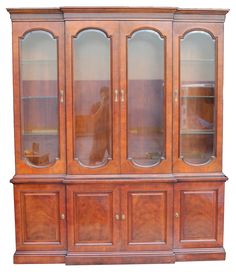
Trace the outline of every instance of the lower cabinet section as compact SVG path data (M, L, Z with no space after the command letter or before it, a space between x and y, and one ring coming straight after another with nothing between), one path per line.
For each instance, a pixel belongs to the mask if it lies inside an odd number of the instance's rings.
M16 239L17 243L17 250L14 257L15 263L54 263L81 264L116 263L163 263L192 260L217 260L226 258L223 246L223 221L224 199L224 182L163 182L135 184L118 184L112 183L90 184L86 183L64 184L15 184Z
M63 185L40 185L18 184L14 186L15 210L16 236L16 253L14 257L15 263L33 263L44 262L48 263L53 262L63 262L63 251L65 256L66 242L66 229L65 206L65 190Z
M224 184L215 182L209 183L198 182L175 184L175 248L206 248L223 246L223 221L224 199Z

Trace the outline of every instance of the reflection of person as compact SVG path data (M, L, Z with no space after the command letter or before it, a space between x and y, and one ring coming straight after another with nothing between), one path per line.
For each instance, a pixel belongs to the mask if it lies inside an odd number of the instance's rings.
M106 151L110 155L109 138L109 89L108 87L102 87L100 90L100 94L101 100L98 102L92 105L91 112L91 113L94 117L94 131L93 142L91 152L89 158L90 165L94 165L98 162L102 162L104 158Z

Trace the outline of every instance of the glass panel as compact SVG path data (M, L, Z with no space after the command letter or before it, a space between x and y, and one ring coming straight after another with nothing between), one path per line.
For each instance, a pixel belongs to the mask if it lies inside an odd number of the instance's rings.
M141 30L134 33L131 38L128 39L128 159L132 161L134 164L145 167L151 166L160 162L165 157L164 138L164 65L164 41L157 32L150 30Z
M73 54L74 58L73 63L73 73L74 77L73 88L74 94L73 98L74 104L74 134L75 147L74 154L76 160L84 166L91 167L98 167L105 164L111 158L112 154L111 141L112 137L111 112L111 98L110 75L110 39L101 31L93 29L81 31L73 41Z
M202 164L208 162L215 153L215 41L208 33L201 31L192 31L185 35L184 39L181 40L181 50L180 55L181 59L180 68L181 81L180 86L180 116L180 132L181 136L180 145L180 156L187 162L194 164Z
M58 85L57 62L57 40L49 33L45 31L32 31L25 35L25 36L20 43L21 48L20 52L21 90L21 118L22 140L22 156L31 164L37 166L46 166L54 162L59 155L58 146Z

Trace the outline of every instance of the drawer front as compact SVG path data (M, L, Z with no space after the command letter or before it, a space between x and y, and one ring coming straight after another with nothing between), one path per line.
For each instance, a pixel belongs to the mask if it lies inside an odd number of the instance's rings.
M61 250L66 248L66 235L65 231L66 227L65 214L65 189L63 185L41 185L21 184L19 185L14 185L15 207L16 229L17 250Z
M175 184L175 248L214 247L222 246L223 242L223 223L224 201L224 183L220 182L187 182L183 183Z

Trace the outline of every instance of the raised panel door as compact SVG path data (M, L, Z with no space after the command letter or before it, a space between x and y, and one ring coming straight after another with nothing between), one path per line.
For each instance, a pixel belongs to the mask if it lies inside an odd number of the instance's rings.
M66 244L65 229L66 220L65 217L65 193L63 185L15 185L15 203L16 225L16 232L17 250L59 250L65 249Z
M173 184L159 184L157 185L147 185L125 186L122 188L121 205L121 223L123 247L127 250L167 250L172 248L172 218L173 205L172 207L173 199Z
M216 182L189 182L191 183L175 184L175 208L174 212L175 216L175 248L214 247L222 246L223 236L223 217L224 195L224 183Z
M68 251L111 251L117 249L119 242L119 222L117 217L119 214L119 194L117 189L113 186L98 185L93 186L85 185L70 185L67 187L68 211Z

